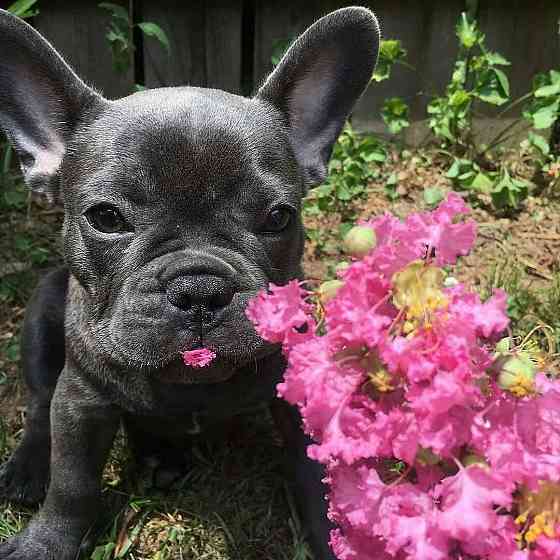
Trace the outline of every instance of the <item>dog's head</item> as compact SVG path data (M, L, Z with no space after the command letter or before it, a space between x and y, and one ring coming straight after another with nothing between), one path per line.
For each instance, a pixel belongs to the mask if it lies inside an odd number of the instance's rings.
M322 18L297 39L259 91L250 99L216 90L187 87L147 90L113 102L105 99L82 82L55 51L37 32L20 20L0 10L0 125L18 152L26 182L32 189L63 201L65 212L63 235L66 261L81 290L80 300L88 337L96 342L100 357L135 368L160 368L180 359L179 352L203 345L217 352L216 367L230 370L267 351L244 314L247 301L269 282L282 283L299 275L303 240L300 212L302 197L309 187L323 181L333 145L349 113L367 85L376 62L379 39L378 25L372 13L364 8L346 8Z

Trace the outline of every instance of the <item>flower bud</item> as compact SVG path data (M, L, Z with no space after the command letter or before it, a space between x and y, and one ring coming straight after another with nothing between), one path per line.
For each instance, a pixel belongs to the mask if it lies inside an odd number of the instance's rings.
M447 288L456 287L459 283L459 282L455 277L451 276L447 276L443 282L443 286Z
M342 261L335 266L335 273L340 273L346 271L349 267L350 265L351 264L345 261Z
M318 292L320 300L324 304L326 303L335 297L338 291L344 284L341 280L336 279L323 282L320 286Z
M357 258L361 258L367 255L376 245L376 237L375 232L371 228L363 226L355 226L349 230L344 239L344 250L350 255Z
M525 396L533 391L537 368L531 359L523 352L519 352L515 354L503 356L497 360L498 372L498 384L502 389L507 390L520 397Z
M506 337L502 339L496 344L495 348L495 352L498 354L506 354L510 349L511 341L510 337Z

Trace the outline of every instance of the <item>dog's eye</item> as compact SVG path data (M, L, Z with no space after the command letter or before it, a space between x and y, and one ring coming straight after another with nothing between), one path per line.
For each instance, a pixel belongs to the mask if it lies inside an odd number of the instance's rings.
M292 221L294 210L288 206L280 206L273 209L269 212L265 222L262 227L262 233L278 233L286 229Z
M115 233L121 233L131 231L131 228L118 209L110 205L102 204L89 209L85 214L88 221L93 228L101 232L110 234Z

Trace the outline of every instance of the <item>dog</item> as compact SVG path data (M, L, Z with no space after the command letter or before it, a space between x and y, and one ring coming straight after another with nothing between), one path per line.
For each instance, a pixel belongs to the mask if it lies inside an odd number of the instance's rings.
M192 432L224 420L255 402L270 401L288 447L288 463L303 524L316 560L334 559L328 544L329 529L321 467L306 457L307 440L297 411L275 399L275 388L286 366L279 347L262 341L245 315L246 303L269 284L300 279L304 232L300 215L302 200L308 189L324 180L332 147L355 104L369 83L379 52L379 26L371 10L353 6L327 14L299 36L252 99L197 86L145 90L118 100L107 100L83 82L39 33L17 17L0 10L0 126L18 153L24 178L29 188L63 204L65 213L62 236L66 265L43 278L27 309L22 338L23 372L29 395L25 431L18 448L0 472L0 496L22 502L41 502L48 486L43 506L23 532L0 545L0 560L74 560L84 547L85 537L98 516L102 473L117 430L122 423L135 455L160 455L163 467L175 468L172 458ZM206 368L186 367L180 352L202 347L212 350L217 356Z

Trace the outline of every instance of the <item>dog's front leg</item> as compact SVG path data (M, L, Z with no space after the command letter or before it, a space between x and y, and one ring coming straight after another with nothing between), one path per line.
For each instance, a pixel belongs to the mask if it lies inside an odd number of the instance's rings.
M0 546L0 560L73 560L77 558L83 538L96 519L100 503L102 471L119 424L120 416L119 409L102 399L92 387L79 378L72 366L67 365L59 380L51 406L52 440L51 463L51 480L44 505L25 531Z
M323 466L307 457L307 447L311 442L310 438L304 434L301 422L301 418L297 410L286 402L275 399L272 403L271 410L276 424L282 434L286 448L286 467L287 473L294 486L294 495L298 508L300 517L315 560L335 560L335 556L329 546L330 531L333 527L327 517L327 503L325 497L328 488L323 484L324 470Z

